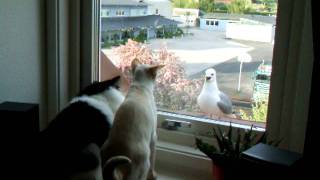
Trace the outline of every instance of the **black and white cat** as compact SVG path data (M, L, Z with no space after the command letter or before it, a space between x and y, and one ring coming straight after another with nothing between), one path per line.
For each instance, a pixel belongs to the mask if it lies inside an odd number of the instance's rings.
M42 159L40 164L43 164L42 170L40 174L46 177L39 177L43 179L102 179L100 171L100 148L108 137L109 131L113 122L115 112L123 101L124 97L120 91L118 85L120 78L119 76L110 80L93 84L84 89L77 97L73 98L69 105L58 114L45 130L40 133L40 158Z

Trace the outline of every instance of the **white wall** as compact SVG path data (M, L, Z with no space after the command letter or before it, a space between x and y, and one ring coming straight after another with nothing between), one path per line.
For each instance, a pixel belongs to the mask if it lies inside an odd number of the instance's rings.
M260 25L233 23L228 23L226 26L226 36L227 38L236 39L246 40L262 42L271 42L273 41L274 31L273 33L274 29L272 26L273 25Z
M208 19L200 18L200 29L203 29L215 31L226 31L226 26L230 21L231 23L231 20L227 20L213 19ZM218 25L211 25L212 20L213 21L215 22L218 21ZM209 21L209 25L206 24L207 21Z
M148 14L150 15L154 15L156 11L157 8L158 10L158 14L170 19L171 19L172 15L172 6L171 1L167 0L145 0L144 2L148 3Z
M178 25L180 27L184 27L188 25L191 26L196 26L197 24L196 25L197 20L195 19L198 19L194 16L188 16L190 17L182 16L173 16L172 19L176 21L183 23ZM187 21L188 19L189 23Z
M14 101L40 104L40 118L44 119L46 113L45 106L46 105L45 94L45 61L44 29L45 25L43 20L44 16L44 1L38 0L1 0L0 3L0 104L4 101ZM44 127L44 123L40 123L40 127Z

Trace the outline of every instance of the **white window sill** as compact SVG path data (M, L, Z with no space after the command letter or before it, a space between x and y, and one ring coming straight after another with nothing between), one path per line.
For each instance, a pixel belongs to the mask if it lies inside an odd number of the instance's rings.
M208 179L212 179L211 164L211 160L209 159L203 154L198 150L194 148L161 141L157 142L156 161L156 170L158 174L158 180L191 180Z

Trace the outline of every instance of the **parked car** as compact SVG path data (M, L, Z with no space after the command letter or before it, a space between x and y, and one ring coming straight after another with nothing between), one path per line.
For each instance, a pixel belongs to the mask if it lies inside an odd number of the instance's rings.
M253 79L254 79L253 92L252 100L256 102L262 100L267 100L264 98L268 98L270 86L270 82L272 69L272 65L264 62L264 60L258 67L256 71L254 72Z

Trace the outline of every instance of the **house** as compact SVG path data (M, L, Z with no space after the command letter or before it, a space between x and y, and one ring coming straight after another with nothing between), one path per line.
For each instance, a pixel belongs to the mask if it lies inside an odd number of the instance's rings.
M137 16L146 16L148 12L148 4L142 1L132 0L102 0L101 3L101 16L102 18L111 17L117 17L122 16L126 17Z
M166 18L160 14L164 8L164 7L158 9L158 14L150 14L149 8L149 4L144 1L126 0L103 0L101 10L101 26L102 42L121 41L128 38L134 38L140 36L138 35L145 37L145 39L156 38L159 31L167 31L174 32L177 30L177 26L178 22L170 19ZM166 4L164 1L162 5ZM157 6L157 3L153 4Z
M144 2L148 4L148 15L160 15L165 17L166 18L171 19L172 17L172 2L169 0L144 0Z
M146 35L146 39L156 38L157 34L157 30L163 27L168 31L172 31L173 32L177 30L177 26L178 22L163 17L158 15L148 15L144 16L123 17L103 18L101 21L102 26L101 30L103 40L109 41L112 40L121 40L132 37L136 37L140 34L144 33Z
M201 17L200 18L200 29L212 30L215 31L226 31L226 25L229 23L239 22L240 21L240 17L239 16L234 14L218 13L208 13L210 14L206 14Z
M172 18L177 21L181 22L180 26L184 27L189 26L198 26L199 11L199 9L183 8L173 8Z
M215 31L221 31L226 32L226 38L235 39L264 42L273 42L274 40L275 31L276 17L272 16L252 15L233 14L221 13L212 13L204 15L200 19L200 28L203 29Z

